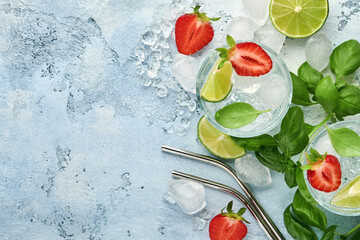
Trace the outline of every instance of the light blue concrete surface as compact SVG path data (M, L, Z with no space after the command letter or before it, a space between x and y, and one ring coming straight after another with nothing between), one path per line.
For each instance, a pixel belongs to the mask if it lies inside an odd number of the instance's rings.
M169 8L170 1L81 0L77 1L24 0L10 1L0 0L0 213L0 239L54 239L166 239L177 240L208 239L207 227L202 231L192 231L193 217L183 214L177 206L166 203L162 198L174 169L214 180L236 187L235 181L221 170L205 164L162 153L159 149L162 143L209 155L196 137L196 124L201 115L198 109L191 115L189 128L185 137L167 133L163 128L174 122L178 124L180 111L187 109L178 105L175 92L170 90L166 98L158 98L153 87L144 88L135 76L135 62L132 51L140 42L140 36L153 21L160 21L162 13ZM360 25L359 0L330 1L330 16L322 29L336 45L350 38L360 39ZM287 239L291 239L284 226L282 216L284 210L292 200L294 191L288 188L280 174L272 172L273 185L266 189L253 188L256 195ZM305 60L304 47L306 40L287 39L281 54L290 70L294 71ZM244 14L241 1L208 1L208 12L215 13L220 10L233 16ZM218 211L234 198L223 193L206 188L207 209ZM326 212L330 224L339 224L338 232L346 232L360 222L360 217L343 217ZM246 239L267 239L250 214L246 212L245 217L251 222ZM235 209L243 205L235 200ZM354 77L359 81L359 70Z

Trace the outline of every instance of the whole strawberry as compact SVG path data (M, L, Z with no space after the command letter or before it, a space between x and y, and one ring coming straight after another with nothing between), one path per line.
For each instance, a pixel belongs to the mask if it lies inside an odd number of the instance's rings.
M190 55L195 53L207 45L212 40L214 35L214 31L210 21L216 21L221 18L211 18L207 17L205 13L200 13L199 10L200 6L196 6L193 13L183 15L178 18L175 24L175 37L177 48L179 52L186 55Z
M337 190L341 184L341 175L342 175L340 163L336 157L332 155L327 155L326 153L323 155L319 154L315 149L311 149L309 154L306 155L308 163L302 167L303 170L307 170L307 176L308 180L312 187L320 191L327 192L332 192Z
M223 211L225 208L221 210L221 214L219 214L212 219L209 226L209 234L211 240L240 240L244 238L247 233L247 227L243 222L249 223L242 217L246 209L242 208L236 213L232 212L233 201L228 203L227 208L228 213L224 213Z
M271 59L267 53L257 44L252 42L244 42L236 44L234 40L231 36L227 35L227 42L231 49L221 48L215 49L220 52L219 56L223 59L219 66L220 69L227 60L231 62L233 68L238 75L243 76L258 76L263 75L269 72L272 68L273 64Z

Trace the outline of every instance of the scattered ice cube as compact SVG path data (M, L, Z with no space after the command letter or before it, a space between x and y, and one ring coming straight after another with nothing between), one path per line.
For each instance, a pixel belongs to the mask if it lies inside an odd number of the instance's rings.
M141 40L145 45L149 45L150 46L155 44L157 39L156 35L153 31L149 30L143 34L141 38Z
M202 210L206 205L205 195L205 191L204 186L200 184L195 182L184 180L175 180L170 182L169 183L169 192L173 197L181 209L187 214L194 214Z
M185 129L189 127L190 123L190 120L191 114L189 113L187 114L181 118L180 122L181 124Z
M252 154L247 154L242 157L235 160L235 167L238 177L245 182L246 182L255 186L269 186L272 182L272 181L269 169L260 163L256 157Z
M160 61L162 58L161 53L158 51L154 51L150 54L149 59L149 63L156 61Z
M196 100L194 99L192 99L188 101L188 106L187 104L188 109L190 112L194 112L196 110L197 104Z
M177 96L177 100L179 105L182 106L187 106L190 99L190 96L186 93L183 91L181 92L179 92Z
M134 50L134 54L137 58L139 63L141 63L145 60L146 56L146 49L142 46L137 46Z
M171 62L173 61L171 52L167 50L162 50L164 51L161 51L162 58L164 62Z
M167 125L161 128L165 131L165 132L169 134L173 134L174 132L174 127L172 123L167 123Z
M269 14L269 8L270 0L243 0L243 3L246 10L247 10L250 17L257 25L262 26L263 26L267 19Z
M160 27L165 38L168 38L170 36L174 26L170 22L166 20L162 20L160 23Z
M156 42L155 44L150 46L151 51L158 51L160 47L158 43Z
M271 18L268 18L264 26L256 30L254 36L254 40L263 44L269 47L277 53L279 54L282 47L286 38L286 36L280 33L273 25L270 19Z
M156 88L156 93L158 97L162 98L166 96L168 92L168 89L163 85L161 85Z
M176 202L172 195L168 192L166 192L163 196L163 197L168 203L172 204L176 204Z
M146 76L142 76L140 79L140 84L147 87L151 85L152 82L151 79L150 79L147 77Z
M174 58L174 59L170 68L173 75L179 82L184 89L193 93L197 92L196 91L195 88L197 75L200 65L194 57L181 54L177 54Z
M141 65L137 65L136 68L136 74L141 75L142 75L146 72L147 68L145 65L139 64Z
M243 41L248 41L253 40L255 31L260 27L251 19L248 17L240 16L232 19L226 29L222 38L223 42L226 43L226 36L229 35L236 41L240 40Z
M158 70L160 66L160 62L158 61L152 61L154 62L150 63L148 70L148 74L147 74L149 78L153 78L157 77Z
M150 27L153 32L157 34L158 34L162 31L161 30L160 26L158 22L153 22Z
M176 92L180 92L181 88L178 82L172 79L168 79L165 81L165 85L170 89Z
M329 62L329 58L331 54L332 50L332 43L328 37L322 32L317 33L311 37L309 39L306 43L305 54L306 52L306 59L307 61L311 66L319 71L321 71L326 68Z
M200 231L204 230L207 221L199 217L194 217L193 220L193 230L196 231Z
M273 110L277 109L283 102L285 98L286 94L286 87L280 76L276 74L272 74L269 78L264 78L262 85L260 89L260 97L261 101L265 104L266 108L270 108Z
M172 3L174 4L171 4L169 9L167 9L163 15L163 18L167 20L173 20L177 18L180 14L180 10L181 12L184 8L185 7L177 3Z
M186 127L185 129L182 125L178 125L176 128L176 134L179 136L185 136L187 133Z
M215 214L214 212L209 210L206 208L205 208L199 212L199 217L205 220L207 220L213 217Z
M158 87L163 85L164 83L163 79L158 77L159 78L155 78L153 81L152 86L154 87Z
M158 36L157 41L158 45L162 48L169 48L169 46L168 42L163 33L160 33Z

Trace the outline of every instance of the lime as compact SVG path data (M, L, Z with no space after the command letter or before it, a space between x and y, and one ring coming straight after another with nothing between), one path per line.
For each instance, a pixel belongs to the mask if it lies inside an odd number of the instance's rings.
M200 94L203 99L209 102L218 102L223 100L227 97L230 92L232 88L232 84L231 79L233 70L230 61L225 62L222 68L218 69L218 65L223 59L219 58L216 63L209 75L208 78L203 87Z
M331 204L335 206L347 208L359 208L360 206L360 175L354 179L340 190L334 197L331 201Z
M213 126L211 124L204 116L199 120L198 127L198 137L203 145L214 155L224 159L233 159L241 157L245 154L245 150L239 146L232 140L230 136L223 133L217 129Z
M316 32L322 27L326 20L328 16L329 7L328 0L272 0L270 4L269 10L270 18L275 28L283 34L289 37L294 38L304 38L310 36Z

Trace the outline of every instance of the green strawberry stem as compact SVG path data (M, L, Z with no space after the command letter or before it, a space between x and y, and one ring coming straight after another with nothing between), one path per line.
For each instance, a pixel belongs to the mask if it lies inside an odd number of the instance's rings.
M235 213L232 211L233 201L230 201L226 207L228 213L224 213L223 210L224 212L225 206L221 211L222 216L226 216L230 218L234 219L238 221L242 221L249 224L249 222L242 217L242 216L246 210L246 208L242 208L237 212L239 213Z
M193 8L194 12L189 14L195 14L197 18L201 20L201 21L208 22L213 21L217 21L222 17L214 18L210 18L206 16L206 13L200 12L199 13L200 5L197 5L197 6Z

